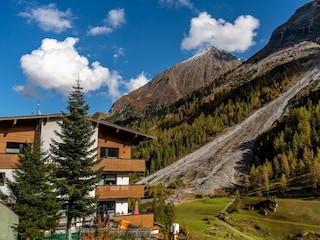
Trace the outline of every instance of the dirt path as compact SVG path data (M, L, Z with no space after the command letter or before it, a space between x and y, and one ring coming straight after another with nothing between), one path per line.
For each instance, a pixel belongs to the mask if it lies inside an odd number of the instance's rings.
M251 240L255 240L255 239L249 236L238 230L232 226L220 219L216 217L216 220L220 222L218 223L220 223L229 229L233 232L241 236L245 239Z
M228 129L222 134L199 149L175 162L171 165L139 181L138 184L153 184L161 182L167 184L176 179L182 179L187 185L187 187L178 191L174 197L174 201L178 203L184 194L188 193L199 194L212 194L216 189L226 187L236 182L235 174L239 172L239 168L248 167L252 152L251 150L255 139L262 133L271 127L275 121L283 115L290 100L300 91L308 85L320 78L320 64L317 64L307 72L300 76L296 84L277 98L254 113L244 121Z

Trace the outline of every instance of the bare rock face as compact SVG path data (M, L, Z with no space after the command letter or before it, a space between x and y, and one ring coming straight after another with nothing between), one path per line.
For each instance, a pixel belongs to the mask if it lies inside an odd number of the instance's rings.
M218 76L240 65L241 61L226 51L221 51L213 47L210 47L202 52L160 73L156 76L146 85L120 98L112 107L109 112L112 115L118 113L126 112L127 117L131 115L138 116L146 112L156 110L160 107L169 105L186 96L195 90L204 86L212 82Z
M315 42L320 43L320 0L313 0L304 5L298 9L296 11L289 19L289 20L274 30L268 43L265 47L247 61L253 63L262 59L275 52L288 47L293 46L302 42L307 41Z

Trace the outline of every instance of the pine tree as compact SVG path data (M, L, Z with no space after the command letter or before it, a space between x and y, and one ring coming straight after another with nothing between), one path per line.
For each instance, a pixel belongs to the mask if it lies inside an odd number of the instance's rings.
M285 174L283 172L280 179L280 185L283 192L284 194L286 187L287 189L287 179Z
M14 169L14 181L7 180L8 187L16 199L16 202L12 208L15 213L19 215L19 224L15 228L18 234L19 239L30 239L41 236L41 231L46 230L55 229L57 226L61 216L60 212L61 208L60 204L56 199L56 194L52 182L50 165L48 165L48 158L42 150L41 148L42 144L38 141L33 144L34 145L29 144L24 148L24 153L19 156L20 169Z
M241 198L239 190L237 189L235 193L235 197L234 204L237 212L239 212L241 209Z
M94 147L95 140L92 137L94 133L94 129L91 122L87 117L89 106L85 103L84 94L80 85L79 79L73 89L75 90L69 96L68 106L69 114L64 114L61 122L57 122L62 130L54 133L61 139L58 141L52 140L51 147L51 158L56 167L54 173L56 178L57 190L60 200L64 202L64 209L67 220L66 230L70 240L71 236L70 230L72 221L78 218L83 218L88 216L96 211L96 198L91 194L95 187L95 184L101 179L101 169L94 171L93 166L98 163L96 151L98 150Z

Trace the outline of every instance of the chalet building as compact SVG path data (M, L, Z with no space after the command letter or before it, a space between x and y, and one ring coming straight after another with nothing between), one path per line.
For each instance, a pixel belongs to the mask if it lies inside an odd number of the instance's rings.
M132 224L145 227L153 228L153 214L135 214L128 211L128 198L140 198L144 196L144 186L130 184L129 177L129 173L145 171L145 160L131 158L131 145L137 145L139 142L153 139L152 136L144 134L113 124L98 120L90 119L95 130L93 137L96 141L94 147L97 147L97 156L103 160L95 167L98 168L103 167L103 179L96 185L94 195L98 197L99 214L118 221L127 221ZM13 170L18 167L19 159L18 155L22 153L25 145L33 142L40 137L44 151L49 150L50 144L52 139L59 140L54 132L59 130L60 126L56 123L61 119L61 115L57 114L51 115L40 115L9 117L4 117L0 118L0 190L6 194L10 193L4 181L5 177L13 181Z

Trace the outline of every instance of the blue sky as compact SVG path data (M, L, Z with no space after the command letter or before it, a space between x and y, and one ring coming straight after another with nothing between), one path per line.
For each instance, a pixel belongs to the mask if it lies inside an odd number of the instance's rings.
M38 0L1 0L0 5L0 18L3 28L1 35L0 85L1 117L37 114L38 110L43 114L59 113L67 108L67 97L76 81L79 77L86 94L86 100L90 107L90 113L100 112L108 112L114 101L151 80L155 75L188 58L207 47L212 46L226 50L238 57L247 59L266 45L273 30L286 21L300 7L310 1L304 0L274 0L264 1L242 0L88 0L58 0L54 1Z

